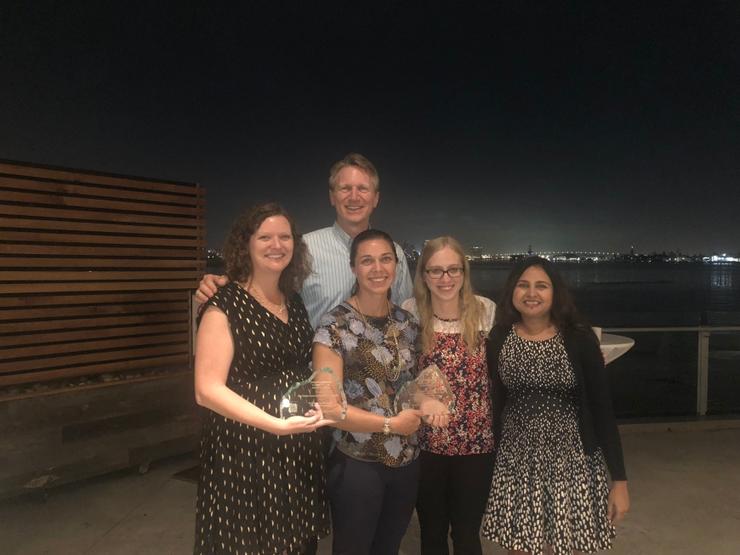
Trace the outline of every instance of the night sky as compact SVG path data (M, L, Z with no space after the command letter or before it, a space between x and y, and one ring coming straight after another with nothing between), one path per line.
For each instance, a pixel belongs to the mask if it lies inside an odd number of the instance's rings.
M295 215L303 232L331 224L334 215L327 198L328 167L348 151L362 152L377 165L381 178L381 201L372 225L390 231L396 240L414 243L445 233L495 252L533 250L681 250L687 253L740 253L740 2L655 2L631 12L618 2L362 3L307 1L186 4L178 2L5 2L0 10L0 158L200 183L207 188L209 245L218 248L237 210L254 201L278 199Z

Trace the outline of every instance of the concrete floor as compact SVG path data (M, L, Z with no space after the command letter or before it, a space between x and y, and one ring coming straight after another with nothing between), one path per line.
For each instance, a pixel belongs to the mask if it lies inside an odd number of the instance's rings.
M623 438L632 499L632 511L618 530L618 536L611 553L632 555L691 554L736 555L740 553L740 423L730 424L623 426ZM46 498L36 494L0 502L0 552L5 555L68 554L186 554L192 552L195 484L172 477L178 472L196 464L191 456L156 463L145 475L132 470L53 489ZM407 555L419 552L418 525L414 519L403 543L401 553ZM484 552L489 555L505 552L484 540ZM330 541L322 540L319 553L330 554Z

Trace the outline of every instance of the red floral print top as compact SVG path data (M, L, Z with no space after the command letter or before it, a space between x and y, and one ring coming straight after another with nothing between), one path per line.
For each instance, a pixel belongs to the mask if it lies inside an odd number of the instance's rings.
M489 453L493 451L494 445L492 419L491 387L487 366L484 340L492 324L495 308L494 302L482 297L477 297L486 308L484 321L481 326L481 339L479 347L472 354L468 352L460 331L458 321L447 321L435 318L434 346L430 353L419 355L418 369L422 370L434 362L446 376L455 398L455 410L446 428L436 428L424 425L417 431L420 448L433 453L450 456ZM416 315L416 303L411 299L403 303L403 307Z

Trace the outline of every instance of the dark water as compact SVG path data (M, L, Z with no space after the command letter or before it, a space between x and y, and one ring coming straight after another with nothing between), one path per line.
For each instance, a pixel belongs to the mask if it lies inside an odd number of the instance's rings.
M578 306L594 324L604 327L691 326L704 325L740 325L740 264L728 265L688 264L562 264L557 266L574 293ZM511 266L502 264L473 266L471 277L474 285L479 292L496 300L500 294Z

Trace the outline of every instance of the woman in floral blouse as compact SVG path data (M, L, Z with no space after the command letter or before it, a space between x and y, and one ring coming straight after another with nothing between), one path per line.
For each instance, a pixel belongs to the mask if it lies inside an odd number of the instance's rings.
M421 550L423 554L448 554L448 534L450 528L455 554L481 554L479 532L492 474L494 448L489 374L487 368L484 340L493 324L495 305L491 300L474 295L469 277L469 266L460 243L447 235L427 242L417 265L414 286L415 298L405 301L402 306L418 318L421 326L419 370L435 363L446 376L456 400L456 408L447 427L424 427L419 430L420 459L421 463L417 510L421 531Z
M416 431L420 424L420 411L407 409L395 414L393 407L396 392L415 375L416 369L418 324L411 314L390 302L390 288L395 276L397 260L393 240L380 230L367 230L357 235L350 246L350 261L356 281L351 297L322 317L314 337L313 369L330 369L343 385L349 404L345 419L335 424L336 446L328 462L328 488L333 524L333 555L396 554L411 517L417 494L419 469Z

